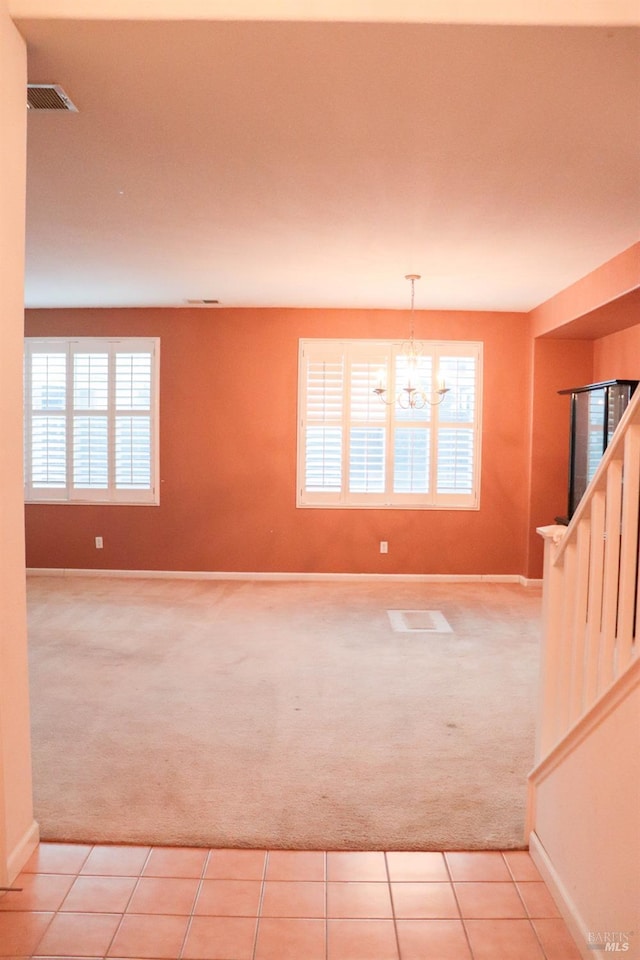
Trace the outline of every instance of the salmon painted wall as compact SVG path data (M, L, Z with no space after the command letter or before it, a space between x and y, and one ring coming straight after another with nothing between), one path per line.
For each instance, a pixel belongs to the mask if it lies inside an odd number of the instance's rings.
M537 527L555 523L556 516L567 516L570 422L570 406L568 397L559 395L557 391L593 382L593 345L592 341L541 339L533 341L533 364L531 422L530 494L529 506L527 576L540 579L543 568L543 541L536 531Z
M640 380L640 322L637 325L602 338L594 343L594 382L610 379L635 379Z
M161 337L161 506L26 505L27 565L31 567L235 571L522 574L528 542L527 519L530 338L527 316L520 314L415 312L416 336L423 338L484 340L484 410L481 503L480 511L343 510L297 509L295 503L298 339L304 337L397 338L407 336L407 312L267 309L101 309L27 311L26 335L132 335ZM93 538L103 536L105 549L96 552ZM388 540L389 554L379 554L379 540Z

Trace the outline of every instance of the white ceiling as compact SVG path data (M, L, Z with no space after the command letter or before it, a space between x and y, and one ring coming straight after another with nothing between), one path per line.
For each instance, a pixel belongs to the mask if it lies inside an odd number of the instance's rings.
M410 296L404 274L421 273L415 301L418 308L529 310L635 242L640 235L640 30L633 26L557 26L426 23L47 20L34 15L16 22L28 45L30 82L60 82L80 111L28 114L27 248L26 304L31 307L184 305L188 299L213 298L225 306L406 307Z

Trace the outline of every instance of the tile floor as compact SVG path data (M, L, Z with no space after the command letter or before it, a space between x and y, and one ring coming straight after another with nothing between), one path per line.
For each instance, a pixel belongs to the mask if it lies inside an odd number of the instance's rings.
M21 891L0 893L0 958L125 958L129 960L389 960L580 960L578 950L527 852L318 852L203 849L42 843L14 884Z

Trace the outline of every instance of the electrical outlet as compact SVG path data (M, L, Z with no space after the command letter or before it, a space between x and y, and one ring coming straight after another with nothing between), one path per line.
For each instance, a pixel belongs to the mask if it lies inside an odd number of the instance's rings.
M95 539L95 545L96 549L102 549L103 547L103 537L101 536L96 536Z
M387 554L388 552L388 542L386 541L380 541L380 553L383 554Z

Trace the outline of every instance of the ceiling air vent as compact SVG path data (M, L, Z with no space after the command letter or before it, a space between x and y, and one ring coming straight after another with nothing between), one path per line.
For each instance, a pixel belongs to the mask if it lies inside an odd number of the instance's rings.
M56 84L27 84L27 106L28 110L62 110L66 111L77 112L77 108L69 98L61 86Z

